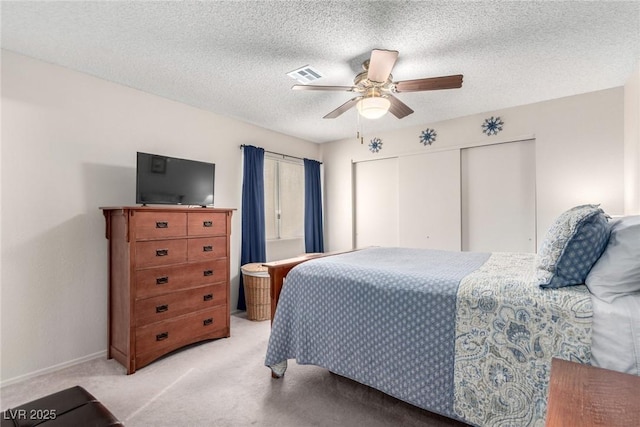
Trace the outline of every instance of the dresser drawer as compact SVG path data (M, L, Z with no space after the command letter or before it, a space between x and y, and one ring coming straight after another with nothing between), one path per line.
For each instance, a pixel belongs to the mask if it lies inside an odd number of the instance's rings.
M138 268L154 266L175 264L187 261L187 239L175 239L173 240L160 240L136 242L136 267Z
M187 231L189 236L201 236L226 235L227 231L227 214L223 212L188 212L188 226Z
M218 237L192 238L188 240L188 261L194 261L227 257L227 241L225 236L220 236Z
M226 305L226 291L227 283L220 283L215 285L211 285L189 289L184 291L165 294L153 297L135 300L135 309L136 325L139 326L167 319L191 312L212 308L221 305Z
M152 239L159 239L171 237L179 237L186 236L187 232L187 213L181 212L146 212L136 212L134 216L135 234L137 240Z
M203 336L215 331L227 328L228 309L226 305L210 309L196 312L174 318L164 321L142 326L136 328L136 351L139 353L154 352L160 350L165 350L174 349L191 342L195 342L196 338Z
M218 259L201 262L137 270L135 273L136 287L136 298L143 298L182 290L197 286L222 282L228 283L227 266L227 259Z

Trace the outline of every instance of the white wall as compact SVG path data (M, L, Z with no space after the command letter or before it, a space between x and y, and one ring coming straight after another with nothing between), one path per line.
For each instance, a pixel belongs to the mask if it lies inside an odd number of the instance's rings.
M624 99L625 123L624 145L625 159L624 169L625 173L625 214L640 214L640 62L625 85Z
M585 203L600 203L605 211L612 214L622 214L624 207L623 165L624 147L624 89L620 87L597 92L480 114L391 132L365 136L365 143L361 144L354 138L322 144L322 155L325 166L325 215L326 235L325 246L328 251L350 249L353 231L351 171L351 162L384 157L401 156L448 148L480 145L489 142L504 142L535 137L536 151L537 242L541 242L548 228L560 213L575 205ZM500 116L504 122L504 130L497 135L487 136L481 132L481 124L491 116ZM438 136L432 146L424 147L419 141L420 132L428 127L435 129ZM374 136L383 140L383 149L377 154L369 152L367 144ZM347 113L338 120L355 120L355 115ZM382 120L397 120L392 117L386 117Z
M233 217L231 250L232 292L231 308L235 310L238 292L242 158L239 144L249 144L299 157L320 158L317 144L273 132L212 113L2 50L2 69L1 258L1 379L3 385L21 378L105 353L107 345L107 246L100 206L135 205L135 152L142 151L217 163L215 206L238 209Z

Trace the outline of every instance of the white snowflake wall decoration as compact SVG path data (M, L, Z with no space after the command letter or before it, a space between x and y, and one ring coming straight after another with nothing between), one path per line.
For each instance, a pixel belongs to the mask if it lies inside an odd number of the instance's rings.
M369 150L374 153L378 153L382 148L382 141L381 139L376 137L371 140L369 144Z
M495 117L491 116L490 118L486 119L482 125L483 132L488 136L495 135L503 129L504 123L500 117Z
M421 143L425 146L430 145L434 142L435 142L437 134L435 130L433 129L427 128L426 130L422 131L422 132L419 138Z

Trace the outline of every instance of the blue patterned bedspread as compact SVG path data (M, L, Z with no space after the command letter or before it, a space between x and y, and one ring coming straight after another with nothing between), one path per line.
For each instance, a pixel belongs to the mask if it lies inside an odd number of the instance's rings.
M457 415L472 424L483 426L545 426L548 389L552 356L589 365L591 358L591 329L593 314L591 296L585 285L573 286L557 289L541 289L536 278L535 253L493 253L488 261L479 269L464 278L459 285L456 322L455 411Z
M453 406L456 294L461 279L481 266L490 254L435 251L401 248L371 248L350 253L308 261L294 268L288 275L281 294L273 324L265 364L269 366L294 358L300 364L314 364L375 388L414 405L454 418Z
M265 362L266 366L286 365L286 359L295 359L298 363L316 365L375 388L416 406L479 426L544 426L551 359L555 357L586 363L590 362L592 308L590 294L584 285L557 289L540 289L535 278L535 254L450 252L400 248L371 248L351 253L308 261L294 268L286 278L274 320Z

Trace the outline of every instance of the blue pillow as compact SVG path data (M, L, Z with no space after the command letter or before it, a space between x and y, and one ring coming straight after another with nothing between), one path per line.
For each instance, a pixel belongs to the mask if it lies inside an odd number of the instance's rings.
M560 215L548 231L537 257L537 269L536 273L539 285L543 288L557 288L574 285L583 284L589 272L604 250L607 244L610 230L607 223L609 217L596 205L581 205L573 208Z

